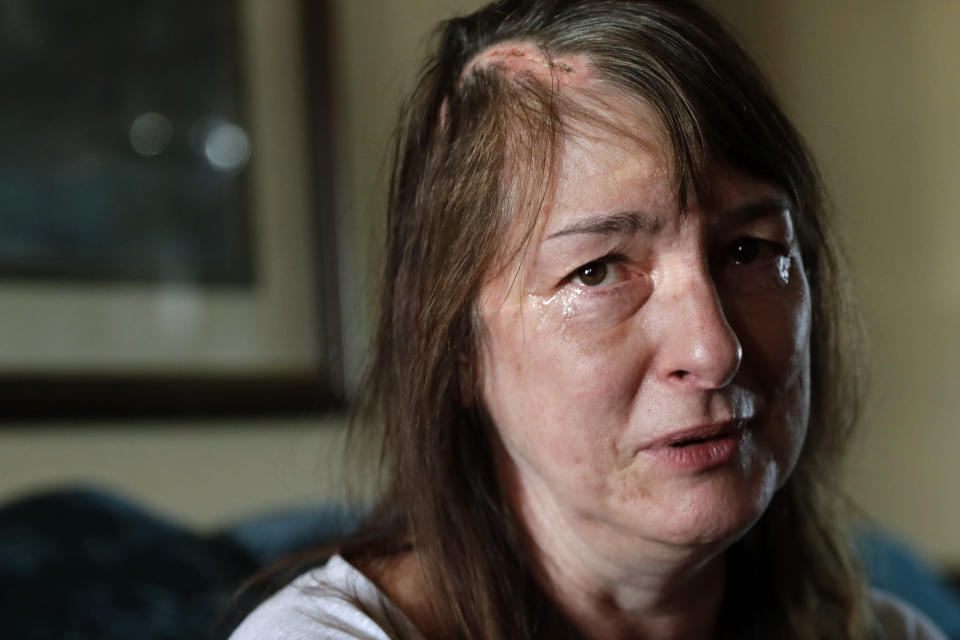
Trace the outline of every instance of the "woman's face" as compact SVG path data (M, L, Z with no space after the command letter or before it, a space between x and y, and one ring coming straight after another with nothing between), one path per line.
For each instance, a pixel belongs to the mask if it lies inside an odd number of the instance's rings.
M809 401L810 294L795 236L789 200L779 189L732 171L716 171L710 207L691 200L681 213L660 136L645 114L618 117L618 124L636 140L598 127L584 127L566 140L555 193L539 219L529 249L486 284L478 304L485 328L481 381L482 397L502 440L501 474L508 492L529 528L549 517L606 536L677 545L714 545L731 543L757 520L794 466L805 436ZM524 221L517 221L514 236L522 235Z

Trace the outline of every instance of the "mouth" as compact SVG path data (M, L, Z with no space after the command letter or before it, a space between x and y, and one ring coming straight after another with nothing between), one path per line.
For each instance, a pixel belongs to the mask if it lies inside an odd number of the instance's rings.
M747 420L733 419L726 421L694 427L669 434L657 440L645 447L646 453L672 467L688 471L702 470L719 465L736 457L741 446L743 428Z
M712 441L716 439L721 436L716 436L712 437L700 438L695 438L672 443L669 446L673 448L683 448Z
M743 427L745 420L741 419L732 419L726 421L695 427L672 433L652 443L648 448L661 448L665 447L682 448L710 442L728 437L736 433Z

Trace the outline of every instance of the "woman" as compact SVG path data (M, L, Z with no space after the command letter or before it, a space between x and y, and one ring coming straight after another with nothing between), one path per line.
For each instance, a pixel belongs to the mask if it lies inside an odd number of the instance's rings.
M368 405L384 427L388 489L370 524L325 565L306 574L266 603L237 630L235 639L262 638L936 638L940 634L909 609L864 588L837 525L838 465L853 422L857 400L854 364L842 350L845 310L832 239L814 166L751 61L714 18L692 3L663 0L505 0L448 24L408 106L398 142L389 209L386 275Z

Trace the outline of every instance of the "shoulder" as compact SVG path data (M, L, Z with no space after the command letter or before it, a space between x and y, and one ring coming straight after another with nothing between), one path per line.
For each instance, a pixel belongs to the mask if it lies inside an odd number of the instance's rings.
M372 582L340 556L334 556L324 566L316 568L302 575L264 602L245 619L229 638L233 640L392 640L399 630L404 637L420 637L400 612Z
M871 607L878 630L878 640L946 640L946 636L923 614L904 601L888 593L874 589L871 593Z

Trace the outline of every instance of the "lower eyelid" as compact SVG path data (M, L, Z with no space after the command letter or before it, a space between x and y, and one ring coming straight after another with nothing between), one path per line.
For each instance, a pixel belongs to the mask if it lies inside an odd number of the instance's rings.
M643 306L653 289L649 280L640 276L606 286L590 289L582 287L572 291L567 310L567 316L570 320L596 327L620 322L634 313Z
M741 265L732 263L725 266L718 274L719 281L727 288L739 289L743 288L754 289L782 288L790 283L796 262L790 253L783 255L779 254L768 256L751 263Z

